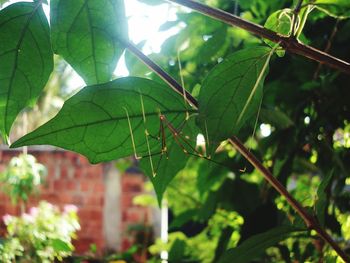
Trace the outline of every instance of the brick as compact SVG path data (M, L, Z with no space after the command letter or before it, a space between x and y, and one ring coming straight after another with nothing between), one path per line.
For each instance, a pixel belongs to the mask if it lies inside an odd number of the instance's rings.
M122 241L121 247L122 251L126 251L127 250L131 247L132 243L126 238L125 237Z
M85 170L81 168L77 167L74 171L74 178L77 179L84 180L85 178L84 179L85 175Z
M71 199L72 200L72 204L77 205L75 206L81 207L84 203L84 199L82 195L76 194L77 195L73 195Z
M102 166L100 165L89 165L89 166L86 172L86 178L89 179L101 179L102 181L102 173L103 175Z
M70 180L71 181L67 181L66 184L66 190L73 191L77 190L78 187L77 186L78 182Z
M60 199L59 195L56 193L44 193L40 195L40 199L43 200L45 200L53 204L58 204Z
M94 192L104 192L105 190L105 186L103 182L98 182L94 184L93 189Z
M53 182L53 186L55 190L56 191L62 191L66 189L66 186L64 181L59 179L60 180L56 180Z
M90 191L92 187L90 182L86 180L82 179L80 182L80 191L84 192L88 192Z
M102 210L90 210L89 215L89 219L93 221L102 220L103 220L102 213L103 215Z
M122 209L125 209L133 205L133 203L132 202L135 195L133 194L127 193L123 193L121 197L121 203Z
M101 195L90 195L85 198L85 202L84 203L89 206L92 206L103 207L104 201L104 197Z
M129 223L138 223L143 221L143 213L142 213L139 211L135 211L129 210L128 212L127 210L127 214L126 221Z

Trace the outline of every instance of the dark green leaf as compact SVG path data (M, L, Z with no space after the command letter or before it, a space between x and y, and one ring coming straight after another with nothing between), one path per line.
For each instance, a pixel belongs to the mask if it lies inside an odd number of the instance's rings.
M51 120L42 126L18 140L10 147L18 147L26 145L43 144L53 145L83 154L93 163L112 160L134 154L141 156L149 155L149 150L153 154L161 151L161 141L157 139L160 125L159 113L163 113L174 127L178 127L185 121L189 109L184 104L184 99L166 86L146 79L131 77L127 77L103 84L86 87L66 102L60 112ZM148 139L150 147L147 146L146 129L150 135ZM141 100L143 101L143 112Z
M350 17L350 1L348 0L317 0L312 3L315 4L317 8L329 15L336 18L343 19Z
M110 80L117 64L118 60L124 49L117 39L120 38L127 38L127 24L124 12L124 4L123 0L117 0L113 1L105 0L96 1L92 0L53 0L50 2L51 8L51 21L53 45L55 53L62 55L83 78L88 85L102 83Z
M167 152L160 152L153 156L149 156L146 158L141 159L140 164L141 168L150 179L155 189L155 190L159 204L161 204L162 197L168 185L180 170L184 168L187 162L189 156L184 151L195 154L194 149L196 141L196 137L198 133L193 119L189 119L179 130L175 131L179 133L179 137L176 139L173 138L174 134L170 127L167 126L167 119L164 123L164 136L168 138L165 143L166 143ZM189 144L183 143L184 138Z
M12 125L16 117L21 110L32 103L36 100L46 83L53 68L53 55L51 49L50 36L48 23L40 3L16 3L0 11L0 88L0 132L6 139L9 134Z
M317 201L315 205L316 214L319 221L322 226L324 226L325 220L325 216L327 204L329 202L328 199L327 193L326 191L329 186L330 182L332 181L333 173L331 172L328 176L323 179L319 186L317 190Z
M176 239L171 248L169 252L169 262L175 262L173 263L180 262L184 257L185 253L185 249L186 245L185 241L178 239Z
M293 227L287 226L280 226L264 233L256 235L250 238L245 241L238 247L227 250L223 256L219 259L218 263L229 263L233 262L238 263L242 263L249 262L254 259L259 257L266 249L291 236L292 233L302 230Z
M268 70L268 65L271 54L271 49L266 47L255 47L242 50L235 53L216 66L209 74L203 83L198 100L199 104L199 114L198 121L205 137L209 137L208 145L209 153L213 153L220 141L224 140L237 133L244 123L256 114L262 98L263 90L263 83Z
M229 171L226 166L221 166L213 162L207 161L208 160L204 160L202 161L201 161L198 168L197 187L198 190L201 196L202 196L210 190L214 186L221 182L226 178ZM219 155L216 155L215 161L220 162L224 159L222 155L218 154Z
M192 219L197 216L198 210L196 209L189 209L191 210L187 210L181 214L176 216L172 222L171 223L169 227L169 229L179 228L180 227Z
M215 252L214 262L216 262L226 250L229 242L231 238L232 234L234 230L232 227L228 226L223 229L218 242Z
M293 121L283 112L277 109L261 109L260 112L260 118L263 122L268 123L275 127L279 129L286 129L294 125Z

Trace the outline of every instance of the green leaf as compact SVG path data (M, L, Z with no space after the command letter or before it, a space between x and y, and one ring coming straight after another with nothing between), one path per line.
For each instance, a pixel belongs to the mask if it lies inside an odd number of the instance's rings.
M34 131L21 138L10 147L17 147L28 145L37 145L46 144L53 145L80 153L86 156L91 163L95 163L112 160L131 155L145 156L149 153L149 148L152 153L161 152L161 141L157 139L160 123L159 113L164 114L172 125L177 127L185 121L189 108L185 105L184 99L166 86L147 79L132 77L127 77L99 85L87 86L74 96L66 101L60 112L51 120ZM148 138L150 147L148 148L145 133L146 129L153 136Z
M268 231L261 234L256 235L250 238L245 241L238 247L227 250L223 256L219 259L218 263L232 263L230 262L241 263L250 262L254 259L259 257L266 249L291 236L291 234L298 231L303 231L297 228L289 226L281 226Z
M186 242L185 241L180 239L176 239L171 248L169 252L169 262L181 262L185 255Z
M215 263L226 250L234 230L231 226L227 226L222 230L217 246L215 250L215 256L214 261Z
M179 228L189 221L197 216L198 212L198 210L196 209L190 209L176 216L169 226L170 231L171 230L175 230L173 229Z
M275 12L270 15L265 23L264 27L285 36L290 36L290 35L292 31L292 10L290 9L282 9L284 10L279 10ZM276 52L278 56L283 57L285 53L286 52L282 49L278 49ZM264 41L270 46L273 47L277 45L277 44L271 41L267 40Z
M140 167L150 179L154 187L157 197L159 205L161 205L161 201L166 188L179 171L185 167L190 154L196 154L194 151L196 141L196 137L198 133L197 129L194 123L194 119L190 119L180 126L182 127L176 130L179 134L178 139L173 139L174 131L170 131L171 127L167 127L167 121L164 122L164 136L167 138L165 142L166 143L167 153L161 151L157 154L152 156L151 155L146 158L142 158L140 162ZM186 143L182 140L186 140Z
M52 239L52 244L51 244L55 251L59 251L70 252L72 251L72 248L65 242L60 239Z
M208 152L213 153L219 144L219 142L228 138L239 131L243 124L256 115L262 99L263 89L263 83L268 71L268 66L269 60L273 52L270 48L264 47L254 47L245 49L237 52L230 56L212 70L205 79L200 92L198 101L199 103L199 110L198 123L205 136L209 138L208 142Z
M62 55L65 59L82 77L88 85L102 83L110 80L115 69L118 61L124 49L118 41L118 38L127 38L127 23L124 11L124 4L123 0L113 0L115 1L103 0L98 1L90 0L51 0L51 21L53 45L55 53Z
M340 19L345 19L349 17L350 17L350 1L348 0L317 0L312 3L313 4L321 11L329 15L330 16Z
M325 220L325 216L327 204L329 202L326 190L331 182L334 175L332 171L328 176L323 179L319 186L317 190L317 201L315 205L316 214L321 226L324 226Z
M293 121L283 112L277 109L261 109L260 112L260 118L263 122L268 123L275 127L279 129L286 129L294 125Z
M44 87L53 68L53 55L51 49L50 36L48 22L43 11L41 4L35 3L26 3L22 2L11 5L0 11L0 88L0 133L7 139L12 125L16 117L21 110L35 101Z

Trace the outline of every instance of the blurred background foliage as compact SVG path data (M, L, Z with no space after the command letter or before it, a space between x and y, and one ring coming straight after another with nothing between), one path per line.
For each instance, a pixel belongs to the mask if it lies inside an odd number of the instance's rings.
M350 230L350 151L349 76L301 57L286 53L283 57L274 57L271 63L270 72L265 83L263 101L256 125L252 122L238 135L273 173L302 204L310 210L349 254L350 250L349 234ZM186 166L171 183L166 195L170 211L170 241L167 247L170 262L200 262L217 262L225 250L241 244L257 235L286 224L305 227L284 198L280 197L243 158L227 145L222 145L219 156L220 164L208 164L200 158L191 157ZM264 42L239 28L231 27L200 14L179 8L177 20L165 22L158 30L167 30L174 27L178 28L178 33L168 38L163 44L160 52L149 55L196 97L204 78L212 68L230 54L243 48ZM299 40L350 62L350 21L346 16L350 10L348 2L321 1L303 1L303 8L312 2L317 8L312 8ZM341 262L329 248L311 232L305 232L299 235L291 235L281 243L275 242L274 247L261 251L255 250L245 262ZM298 1L283 0L279 1L252 0L243 1L206 0L202 2L240 16L253 22L264 25L271 14L289 8L286 16L291 16ZM131 54L125 52L126 64L131 75L147 77L158 81L162 81ZM155 255L165 247L160 240L149 249ZM155 203L151 196L137 197L137 203ZM289 35L289 31L284 28L282 34ZM154 5L164 1L152 1ZM145 43L141 42L137 44L141 48ZM280 28L270 26L274 31Z

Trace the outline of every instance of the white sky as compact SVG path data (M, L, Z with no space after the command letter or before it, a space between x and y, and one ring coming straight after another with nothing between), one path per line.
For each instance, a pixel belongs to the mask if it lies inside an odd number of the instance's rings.
M136 0L125 0L126 16L128 17L129 31L129 36L131 41L136 44L146 39L146 42L143 51L145 54L156 53L160 52L161 45L167 38L176 33L179 30L175 28L164 32L158 32L159 27L165 22L167 21L176 19L176 6L166 3L156 6L152 6L144 4ZM115 72L116 75L121 76L126 76L128 73L123 59L122 58Z

